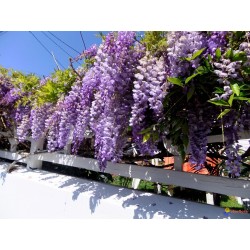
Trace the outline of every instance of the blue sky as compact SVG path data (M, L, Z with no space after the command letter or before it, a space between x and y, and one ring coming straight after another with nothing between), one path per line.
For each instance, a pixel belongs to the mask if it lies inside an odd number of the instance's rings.
M83 52L84 48L83 42L79 31L60 31L56 32L52 31L48 32L32 32L35 37L29 32L27 31L12 31L8 32L0 32L0 66L7 68L12 68L16 70L19 70L25 73L34 73L39 76L46 76L53 72L56 67L57 67L52 55L49 54L46 50L36 39L36 37L49 51L53 53L60 67L68 68L69 64L69 57L75 57L79 54L75 51ZM99 32L95 31L83 31L82 34L86 47L89 48L92 44L101 44L101 38L98 36ZM51 33L73 48L73 50L54 37ZM79 65L75 63L74 66L76 67ZM56 42L61 48L57 47ZM66 54L63 50L67 52Z

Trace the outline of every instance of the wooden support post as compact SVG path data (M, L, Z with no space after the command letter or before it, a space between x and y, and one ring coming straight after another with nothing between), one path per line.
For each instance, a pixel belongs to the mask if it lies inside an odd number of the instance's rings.
M155 193L160 194L161 194L161 187L160 183L156 182L155 184L155 188L154 189Z
M206 193L206 198L207 204L214 205L214 197L213 193L207 192Z
M14 138L8 138L8 140L10 144L10 152L16 152L18 143L18 140Z
M44 137L42 137L37 140L35 140L31 138L29 140L31 141L31 145L30 152L31 156L30 156L27 161L27 168L29 169L40 168L38 169L42 168L42 161L38 160L33 157L32 156L35 152L39 150L43 150L44 141Z
M64 148L64 153L67 154L71 154L71 147L73 139L73 127L71 127L70 133L67 143Z
M243 202L241 197L239 197L235 196L236 200L237 200L238 204L243 205Z
M132 181L132 188L134 189L138 189L140 182L141 179L135 178L133 178Z
M17 137L16 128L14 128L13 131L14 137L10 137L10 133L8 132L5 134L8 136L8 140L10 144L10 152L16 152L17 150L18 140L16 139Z

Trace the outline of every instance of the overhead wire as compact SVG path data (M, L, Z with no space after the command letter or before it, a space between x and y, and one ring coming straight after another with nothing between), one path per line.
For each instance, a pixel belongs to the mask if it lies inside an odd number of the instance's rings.
M44 32L42 31L43 34L49 39L57 46L65 53L70 57L73 58L75 58L71 55L65 50L57 43ZM80 65L81 65L78 61L76 62Z
M47 48L33 33L34 32L29 31L29 32L37 41L49 54L53 57L54 60L54 56ZM60 65L64 70L66 68L61 64L59 60L57 60Z
M80 32L81 37L84 47L85 51L86 49L86 47L82 34L81 30Z
M65 42L52 33L53 32L48 31L51 35L64 44L76 52L76 53L80 54L82 53L76 50Z

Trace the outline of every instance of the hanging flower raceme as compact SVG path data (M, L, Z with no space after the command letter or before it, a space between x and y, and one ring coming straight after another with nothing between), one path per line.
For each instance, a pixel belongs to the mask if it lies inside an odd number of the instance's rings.
M97 52L95 67L96 65L100 71L98 79L100 81L94 97L91 108L91 118L90 122L91 128L94 132L95 136L95 140L96 156L99 161L101 169L105 169L107 160L118 161L122 155L122 150L127 140L126 131L129 125L128 115L130 114L133 101L132 97L133 79L141 52L134 49L135 39L134 41L135 32L118 32L118 34L111 33L106 37L104 45Z
M168 46L167 50L168 72L169 77L179 77L186 76L192 72L190 71L198 67L200 62L200 58L195 59L190 62L183 59L185 58L189 58L197 51L207 47L207 41L205 35L201 32L169 32L167 35L167 40Z
M224 123L224 127L226 142L226 148L225 153L227 157L227 160L225 161L226 167L230 174L234 177L239 177L240 173L240 165L241 157L239 153L240 145L238 145L239 136L239 132L241 129L241 118L238 118L237 115L236 111L232 111L231 110L230 115L226 115L223 119Z
M210 32L210 34L207 41L208 49L208 53L213 57L215 57L216 50L219 49L223 53L225 52L227 44L227 40L226 37L228 33L229 32Z
M39 107L33 108L30 113L30 118L31 128L32 138L35 140L37 140L44 135L45 129L45 122L48 117L50 113L50 109L52 108L52 104L44 104L43 106Z
M132 126L133 137L140 150L141 154L148 154L152 155L156 150L155 143L151 140L146 141L148 142L143 142L143 136L140 132L144 129L148 127L148 121L157 123L163 112L163 100L168 91L168 87L169 85L166 81L166 72L164 60L162 57L158 59L159 58L154 57L147 53L139 62L140 65L136 68L138 72L135 75L134 87L133 92L134 104L132 107L132 115L130 119L130 126ZM150 111L152 113L151 118L149 115Z

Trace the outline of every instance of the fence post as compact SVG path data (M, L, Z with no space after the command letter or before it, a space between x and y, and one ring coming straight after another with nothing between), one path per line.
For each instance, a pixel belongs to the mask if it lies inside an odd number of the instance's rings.
M207 204L214 205L214 197L213 193L207 192L206 193L206 198Z
M138 189L140 183L140 179L136 178L133 178L132 181L132 188L134 189Z
M14 137L8 137L12 135L8 132L6 133L7 135L8 140L10 144L10 152L16 152L17 150L18 140L16 139L17 137L16 130L14 127L13 131Z
M67 154L71 154L72 143L73 139L73 133L74 129L73 131L73 126L71 126L69 137L66 144L64 148L64 153Z
M8 138L8 140L10 144L10 152L16 152L18 143L18 140L14 138Z
M38 169L42 168L42 161L38 160L33 157L35 152L39 150L43 150L44 141L44 137L42 137L37 140L35 140L31 138L29 138L29 140L31 143L30 154L31 154L29 158L27 160L27 168L29 169L38 168Z

